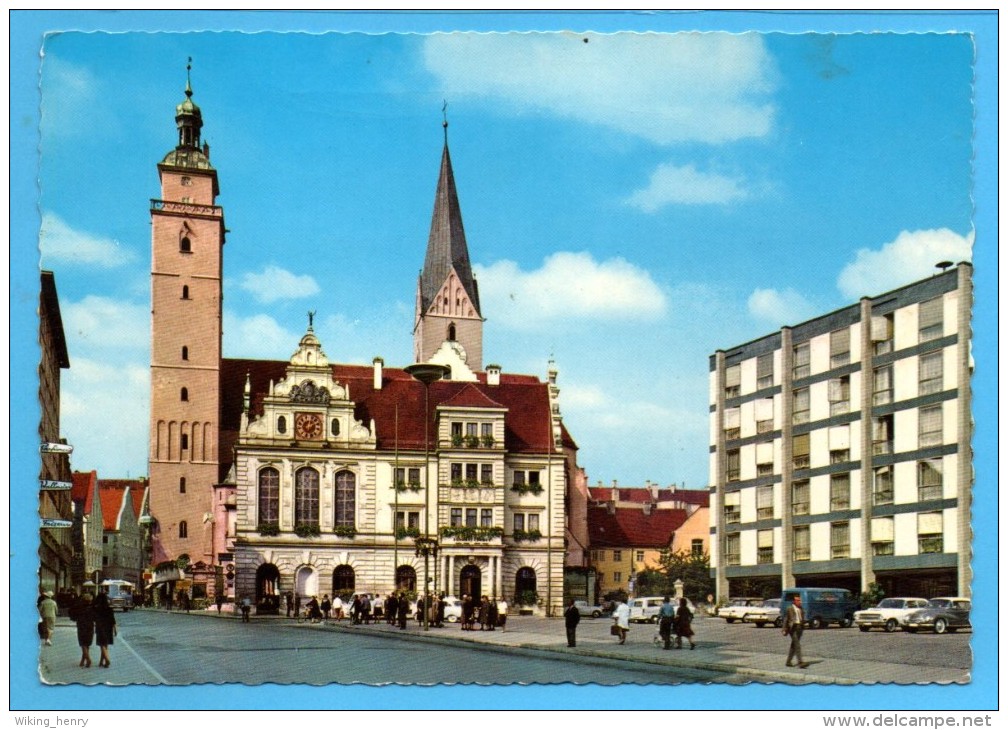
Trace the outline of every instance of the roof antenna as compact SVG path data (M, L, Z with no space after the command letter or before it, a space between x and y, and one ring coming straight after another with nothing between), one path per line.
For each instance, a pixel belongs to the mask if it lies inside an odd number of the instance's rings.
M935 266L939 269L944 273L947 269L953 265L952 261L945 260L938 262Z

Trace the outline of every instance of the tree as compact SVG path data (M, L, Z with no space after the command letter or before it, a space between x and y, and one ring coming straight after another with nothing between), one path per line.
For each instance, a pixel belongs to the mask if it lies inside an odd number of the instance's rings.
M870 608L876 606L886 595L884 590L878 583L872 582L866 587L868 588L859 595L861 609Z
M662 550L660 558L661 572L665 575L667 588L665 592L671 593L674 582L678 579L682 579L684 595L695 603L706 601L706 595L714 593L715 583L710 574L709 557L707 553L695 553L685 550L673 551L667 548Z

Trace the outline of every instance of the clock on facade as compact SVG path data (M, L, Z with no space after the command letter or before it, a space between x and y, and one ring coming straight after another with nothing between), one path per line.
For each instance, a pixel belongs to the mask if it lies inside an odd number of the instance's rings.
M295 434L298 439L317 439L321 437L323 430L321 417L317 414L307 413L298 413L295 417Z

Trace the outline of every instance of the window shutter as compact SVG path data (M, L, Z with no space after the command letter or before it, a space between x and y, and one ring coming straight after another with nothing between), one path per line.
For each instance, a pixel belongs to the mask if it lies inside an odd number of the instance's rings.
M941 534L943 531L943 517L941 512L935 512L931 513L922 513L918 514L918 534Z
M891 321L887 316L872 316L871 321L871 341L885 341L892 338Z
M773 377L773 353L769 353L758 356L757 365L757 378Z
M850 327L831 332L830 340L831 356L847 353L850 351Z
M880 518L872 518L871 523L871 537L872 541L886 542L890 542L894 540L894 520L890 517L884 517Z
M921 302L919 306L919 329L942 324L943 298L939 297L925 302Z
M810 453L809 448L810 437L807 433L794 436L793 443L792 452L794 456L806 456Z
M755 416L757 421L761 421L772 420L774 416L774 402L772 398L763 398L755 401Z
M943 368L942 355L941 351L930 353L921 356L919 361L920 375L920 379L923 380L941 377Z
M773 547L773 530L759 530L757 534L757 548L764 548Z
M848 399L845 395L842 381L838 378L835 378L828 381L828 400L831 402L840 402Z
M773 506L773 486L768 486L766 487L762 487L757 490L757 508L768 508Z
M773 444L770 442L756 444L756 464L772 464L773 460Z
M726 492L724 495L724 506L728 507L733 506L740 506L740 494L737 490L732 492Z
M725 386L727 387L740 386L740 378L741 370L740 365L733 365L735 366L728 367L725 372Z
M935 408L921 409L919 412L919 433L929 433L941 430L941 420L942 412L940 407Z
M729 429L740 428L740 408L731 408L724 411L724 428Z
M830 450L850 449L850 429L849 425L829 427L829 446Z

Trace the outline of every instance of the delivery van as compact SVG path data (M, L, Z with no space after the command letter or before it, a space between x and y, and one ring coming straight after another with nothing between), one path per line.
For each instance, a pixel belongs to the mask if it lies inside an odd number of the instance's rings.
M843 629L852 625L854 612L860 608L859 602L849 590L839 588L797 587L785 589L782 594L781 603L781 618L783 619L795 596L800 595L806 625L814 629L827 627L830 623L835 623Z
M107 592L110 606L114 609L120 609L125 612L133 608L133 594L134 584L124 580L108 579L101 582L101 590Z

